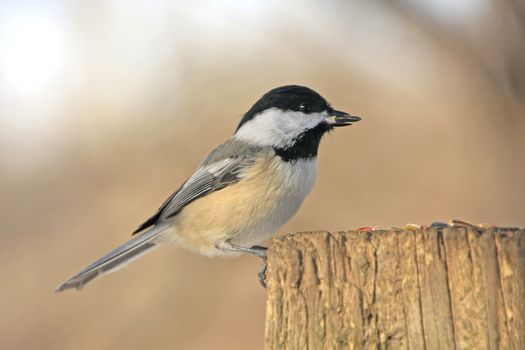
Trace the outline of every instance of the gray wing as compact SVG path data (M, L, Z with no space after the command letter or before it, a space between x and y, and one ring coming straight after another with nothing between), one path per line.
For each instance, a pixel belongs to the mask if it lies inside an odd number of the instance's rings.
M262 148L252 146L242 142L231 139L213 151L204 162L190 178L175 192L166 200L153 216L147 220L135 230L133 234L137 233L166 219L174 216L178 213L187 205L193 201L210 193L221 189L240 180L242 178L244 170L251 166L254 162L257 154L262 151Z

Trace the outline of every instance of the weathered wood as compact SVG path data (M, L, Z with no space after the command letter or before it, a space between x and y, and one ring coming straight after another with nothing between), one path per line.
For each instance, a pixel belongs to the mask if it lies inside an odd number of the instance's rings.
M457 227L411 231L340 232L334 233L323 232L294 234L273 239L268 250L266 341L266 349L525 349L525 231L511 228L483 229Z

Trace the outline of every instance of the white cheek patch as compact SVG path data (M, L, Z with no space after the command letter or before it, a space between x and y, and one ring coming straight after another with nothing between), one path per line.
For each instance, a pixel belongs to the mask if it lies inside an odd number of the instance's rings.
M252 119L244 124L236 133L234 137L238 139L262 146L282 147L291 145L300 134L315 127L326 118L326 113L317 113L305 114L301 112L287 111L283 111L276 108L271 108L257 115Z

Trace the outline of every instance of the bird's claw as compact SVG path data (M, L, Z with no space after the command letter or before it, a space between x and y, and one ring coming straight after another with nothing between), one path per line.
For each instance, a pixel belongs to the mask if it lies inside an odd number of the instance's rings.
M266 288L266 281L267 259L267 247L261 246L256 246L258 245L250 247L249 250L254 255L262 259L262 264L257 273L258 279L261 285L265 288Z
M257 274L260 284L265 288L267 287L266 280L267 261L267 259L268 258L264 257L262 259L262 264Z

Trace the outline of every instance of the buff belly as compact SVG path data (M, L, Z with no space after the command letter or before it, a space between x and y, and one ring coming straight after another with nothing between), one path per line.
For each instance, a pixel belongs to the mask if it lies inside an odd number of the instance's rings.
M243 176L242 180L225 188L207 195L186 206L175 218L173 224L172 237L175 242L186 247L207 255L233 255L233 253L216 248L222 243L227 242L246 247L250 247L270 237L296 213L306 196L310 193L316 178L316 160L299 160L295 163L282 161L279 157L269 154L249 168Z

